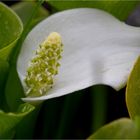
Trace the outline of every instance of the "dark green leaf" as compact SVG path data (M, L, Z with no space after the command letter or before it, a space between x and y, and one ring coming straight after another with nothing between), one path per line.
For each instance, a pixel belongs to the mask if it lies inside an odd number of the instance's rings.
M6 79L5 77L7 77L7 73L9 68L9 63L7 61L0 59L0 91L3 91L3 87Z
M4 109L5 107L6 109L5 101L4 92L4 88L6 81L9 68L9 63L7 61L0 59L0 107Z
M6 113L2 111L0 111L0 138L11 138L14 134L14 128L24 117L25 116L34 110L34 107L31 105L26 103L21 105L16 113Z
M23 139L32 139L34 134L36 123L38 116L38 115L40 111L41 105L37 106L36 107L31 113L30 113L25 116L22 120L16 127L16 129L15 138L18 139L22 138ZM28 126L28 129L25 128Z

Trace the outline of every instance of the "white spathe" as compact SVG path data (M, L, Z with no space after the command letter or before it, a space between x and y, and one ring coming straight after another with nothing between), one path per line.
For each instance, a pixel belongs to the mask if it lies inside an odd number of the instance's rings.
M121 89L126 83L129 74L134 62L140 53L140 28L133 27L125 24L125 23L120 21L108 13L100 10L87 8L80 8L78 9L68 10L53 15L43 21L36 26L28 35L24 42L18 59L17 66L17 70L24 89L26 88L24 81L29 61L30 61L39 45L51 32L57 32L61 34L64 46L64 51L62 55L61 65L59 70L59 74L56 76L55 83L52 89L50 89L46 95L39 97L31 97L23 98L24 101L28 102L32 102L41 101L52 98L68 94L78 90L83 89L96 84L103 84L108 85L112 87L117 90Z

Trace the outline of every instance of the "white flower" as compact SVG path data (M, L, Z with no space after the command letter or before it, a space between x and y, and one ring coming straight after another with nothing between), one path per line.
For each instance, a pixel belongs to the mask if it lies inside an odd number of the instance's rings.
M26 88L24 80L26 75L28 64L32 58L34 53L33 53L38 47L41 42L52 32L58 32L62 37L63 42L64 46L63 51L61 62L61 66L58 74L56 77L54 86L45 95L38 97L29 97L23 98L24 101L31 102L42 101L47 99L56 97L68 94L78 90L86 88L90 86L98 84L102 84L109 85L115 89L118 90L125 86L127 79L134 62L140 53L140 29L138 28L127 25L106 12L95 9L85 8L78 9L69 10L55 14L46 19L40 23L31 31L27 37L24 42L18 59L17 66L17 70L24 89Z

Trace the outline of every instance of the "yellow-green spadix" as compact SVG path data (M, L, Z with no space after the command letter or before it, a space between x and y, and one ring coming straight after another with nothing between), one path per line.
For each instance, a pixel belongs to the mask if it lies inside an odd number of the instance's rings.
M34 56L29 64L29 66L27 69L27 73L25 79L25 83L27 87L26 95L34 97L36 96L40 96L46 94L49 89L52 88L54 81L54 77L58 72L58 67L60 66L59 61L60 57L61 59L62 45L63 47L61 37L58 33L54 32L52 32L44 42L40 44L35 53L35 56Z
M55 85L45 93L45 95L38 97L29 97L23 98L24 101L31 102L41 101L52 98L57 97L71 93L78 90L83 89L96 84L103 84L108 85L118 90L125 86L128 76L136 59L140 53L140 28L133 27L125 24L125 23L120 21L108 13L100 10L87 8L80 8L78 9L68 10L53 15L46 19L40 23L31 31L27 37L24 42L18 59L17 66L17 70L24 89L26 90L25 80L28 64L33 57L33 53L46 36L50 33L54 31L59 33L62 37L63 43L64 45L62 57L58 75L55 78Z

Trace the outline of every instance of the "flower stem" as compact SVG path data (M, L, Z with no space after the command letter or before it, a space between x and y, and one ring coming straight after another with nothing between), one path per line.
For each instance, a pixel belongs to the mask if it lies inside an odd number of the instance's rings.
M76 92L76 93L66 96L64 103L63 108L61 115L61 119L59 125L58 131L55 138L57 139L66 138L70 131L71 127L72 124L73 126L73 122L78 109L80 103L83 96L84 95L80 92Z
M108 87L99 85L100 86L92 87L91 89L92 95L91 93L92 99L92 113L93 111L92 119L91 132L95 131L99 128L105 123L107 115L107 95Z

